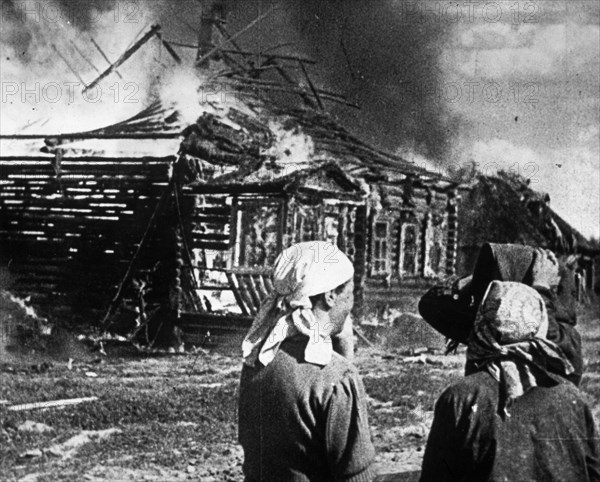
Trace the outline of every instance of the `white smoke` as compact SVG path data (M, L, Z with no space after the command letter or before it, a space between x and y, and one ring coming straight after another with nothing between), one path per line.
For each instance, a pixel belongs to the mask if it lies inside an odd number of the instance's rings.
M0 123L2 133L54 133L86 130L100 127L125 119L141 110L153 94L153 88L165 67L172 66L172 60L156 38L151 39L118 69L120 76L114 73L84 94L83 87L99 76L109 65L94 45L92 39L99 45L112 63L156 22L151 8L138 8L133 16L117 1L113 10L98 10L91 7L85 12L91 20L85 30L74 25L73 16L79 13L66 10L56 3L14 0L15 12L10 16L3 12L1 41L0 78L2 89L2 105Z

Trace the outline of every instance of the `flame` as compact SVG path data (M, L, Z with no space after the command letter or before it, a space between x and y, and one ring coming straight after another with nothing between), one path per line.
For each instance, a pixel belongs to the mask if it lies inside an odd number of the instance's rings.
M295 128L292 130L287 129L278 121L272 119L269 123L269 127L275 138L275 142L271 148L265 152L266 155L274 157L278 162L301 165L308 163L313 159L315 152L315 146L312 137L306 134L299 128Z
M177 111L184 124L193 124L203 112L210 112L214 113L215 109L207 102L203 102L201 93L209 78L192 68L181 67L174 70L167 76L161 86L160 93L160 98L165 105L173 106Z

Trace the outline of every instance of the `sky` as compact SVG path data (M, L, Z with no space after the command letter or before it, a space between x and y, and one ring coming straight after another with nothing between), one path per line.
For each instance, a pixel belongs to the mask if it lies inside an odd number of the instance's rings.
M530 179L533 188L550 194L551 206L584 235L600 237L600 1L561 0L465 2L385 0L229 0L227 30L235 32L274 5L277 9L255 28L238 38L245 49L264 49L283 44L278 51L307 55L319 63L309 71L315 82L324 88L338 91L361 106L360 110L329 104L329 111L351 130L374 144L441 171L474 161L482 172L492 173L499 169L512 170ZM1 42L2 113L0 128L4 132L43 116L61 120L64 129L90 124L93 128L128 117L138 110L156 85L157 64L171 65L154 43L133 56L121 70L124 79L110 78L104 85L100 102L82 101L78 91L64 116L65 80L78 81L53 51L53 42L86 81L98 75L72 47L74 42L101 71L106 64L88 38L93 36L113 61L152 22L161 23L165 37L176 41L194 43L202 5L198 0L166 1L2 0ZM47 102L51 89L38 103L22 97L23 79L30 90L37 81L59 83L63 93L59 102ZM15 88L19 90L16 95L5 95Z

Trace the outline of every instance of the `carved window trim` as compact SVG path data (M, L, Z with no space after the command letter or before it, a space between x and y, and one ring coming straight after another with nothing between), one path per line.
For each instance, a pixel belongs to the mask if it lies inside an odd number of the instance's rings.
M419 259L420 252L419 245L419 225L416 220L411 220L409 221L403 221L401 225L399 234L400 238L399 247L399 256L398 273L400 278L409 277L413 277L418 275ZM408 228L413 228L415 240L414 244L415 248L414 255L414 269L412 272L404 270L404 264L406 256L406 232Z
M379 217L374 219L372 224L371 241L370 276L374 277L381 276L390 276L392 269L392 255L391 250L393 246L391 237L392 231L392 220L384 217ZM385 235L379 235L379 229L381 227L384 229Z

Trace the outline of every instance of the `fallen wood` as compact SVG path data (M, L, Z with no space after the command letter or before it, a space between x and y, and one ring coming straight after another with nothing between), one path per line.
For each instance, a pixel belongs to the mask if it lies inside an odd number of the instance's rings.
M24 404L14 405L7 407L7 410L12 411L24 411L36 409L52 408L57 407L61 407L71 405L76 405L81 403L94 401L98 400L98 397L95 396L91 397L85 397L79 398L58 400L42 402L36 402Z

